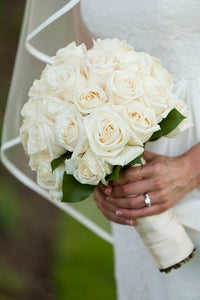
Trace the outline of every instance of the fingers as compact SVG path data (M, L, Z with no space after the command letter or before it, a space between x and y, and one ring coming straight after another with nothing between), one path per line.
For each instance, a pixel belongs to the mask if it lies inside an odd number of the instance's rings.
M98 208L99 208L106 218L111 221L117 223L127 225L135 225L135 220L134 220L131 218L127 218L116 215L117 207L112 204L108 201L106 200L106 196L104 192L104 187L98 185L95 189L93 196Z
M120 197L106 196L104 192L102 187L95 188L94 198L98 207L107 219L114 222L121 224L130 225L135 225L136 222L135 219L139 218L153 215L161 213L169 209L171 206L169 199L170 199L169 193L170 191L166 189L160 191L148 192L148 194L151 200L151 206L146 206L144 200L144 195L138 195L131 197Z
M129 209L119 209L117 212L117 214L126 218L135 218L133 219L141 218L154 215L157 214L159 214L165 211L167 209L162 205L153 205L150 207L146 206L146 207L138 209L133 209L135 210Z
M132 218L130 218L122 217L111 211L104 208L104 205L103 207L102 202L96 202L98 207L107 219L111 221L119 224L128 225L135 225L136 221Z
M145 150L143 153L143 158L144 158L146 162L148 162L158 157L159 155L153 152L152 152Z
M119 208L134 209L143 208L145 205L144 199L144 195L136 195L138 196L130 197L114 197L110 196L106 197L106 200L113 204L115 207Z
M156 181L152 178L144 180L142 180L135 182L130 183L119 186L117 186L113 187L113 188L111 196L116 197L126 197L132 195L139 194L143 194L147 192L153 191L158 189L158 182Z
M112 192L112 186L110 185L106 186L101 183L98 184L100 185L98 185L101 190L106 194L104 195L110 195Z

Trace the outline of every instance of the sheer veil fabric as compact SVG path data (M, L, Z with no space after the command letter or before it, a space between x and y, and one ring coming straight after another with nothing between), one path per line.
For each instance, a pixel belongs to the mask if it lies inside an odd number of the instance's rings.
M28 97L28 92L34 79L39 79L40 74L46 63L51 64L51 56L54 56L58 49L66 46L75 39L78 43L85 42L89 48L93 44L89 35L85 36L84 27L79 21L79 9L75 8L81 0L73 0L69 1L63 0L56 1L52 0L27 0L25 10L23 23L18 48L10 90L4 119L1 148L1 160L8 170L24 184L34 191L53 203L58 207L69 214L109 243L113 242L110 226L110 223L105 219L97 208L95 202L91 199L74 204L63 203L59 201L52 201L47 192L37 185L36 180L35 173L31 171L28 165L28 160L21 145L19 137L19 128L21 127L22 119L20 113L22 108Z

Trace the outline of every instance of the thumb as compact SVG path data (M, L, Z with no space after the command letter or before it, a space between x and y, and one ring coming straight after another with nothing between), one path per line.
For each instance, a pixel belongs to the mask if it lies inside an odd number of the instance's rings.
M152 160L153 160L159 156L158 154L145 150L143 154L143 158L144 158L146 162L148 162Z

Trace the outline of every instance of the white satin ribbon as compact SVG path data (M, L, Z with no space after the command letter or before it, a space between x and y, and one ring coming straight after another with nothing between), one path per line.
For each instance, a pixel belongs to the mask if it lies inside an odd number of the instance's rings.
M79 0L71 0L64 6L59 10L52 15L37 27L30 33L28 35L26 39L25 45L28 52L39 60L45 63L52 64L53 61L51 57L39 50L32 46L30 42L35 37L42 31L55 21L68 12L77 4L81 1Z

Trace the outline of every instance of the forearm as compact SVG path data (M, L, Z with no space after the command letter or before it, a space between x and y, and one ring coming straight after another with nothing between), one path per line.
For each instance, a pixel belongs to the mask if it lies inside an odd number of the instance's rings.
M183 160L183 164L185 163L187 164L186 168L187 172L187 178L188 178L187 182L187 186L188 192L196 188L200 187L200 143L198 143L183 155L181 157Z

